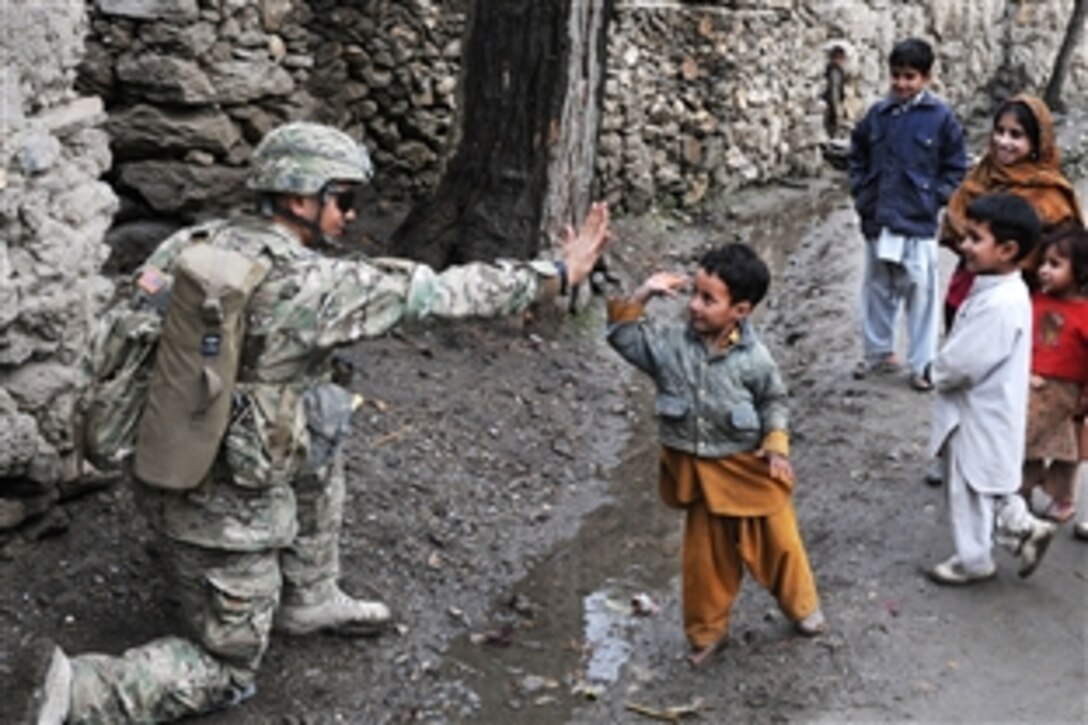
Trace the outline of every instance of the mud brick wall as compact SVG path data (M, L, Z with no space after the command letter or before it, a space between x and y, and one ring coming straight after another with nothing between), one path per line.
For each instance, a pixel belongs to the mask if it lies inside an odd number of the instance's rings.
M79 466L72 446L71 417L79 382L79 363L93 316L111 287L97 272L107 250L101 242L117 204L110 186L98 180L111 163L106 132L100 127L106 116L100 98L78 96L73 90L76 66L82 56L85 15L83 3L73 0L6 0L0 4L0 324L0 533L49 508L60 496L78 486Z

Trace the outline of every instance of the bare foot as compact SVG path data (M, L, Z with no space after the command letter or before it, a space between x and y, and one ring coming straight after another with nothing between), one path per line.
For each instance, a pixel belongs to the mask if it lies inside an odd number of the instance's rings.
M692 667L697 669L702 667L711 660L716 653L725 646L725 637L711 644L701 648L695 648L687 657L688 662Z

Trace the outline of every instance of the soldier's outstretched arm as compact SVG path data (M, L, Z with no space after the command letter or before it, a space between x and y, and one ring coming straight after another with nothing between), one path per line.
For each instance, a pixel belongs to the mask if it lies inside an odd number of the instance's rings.
M473 263L457 266L438 272L425 265L399 259L379 258L356 262L328 260L330 277L318 317L324 344L341 344L384 333L407 319L489 317L505 316L525 309L529 304L562 294L588 276L610 239L608 207L603 203L595 203L576 232L569 229L565 232L561 260L520 262L503 260L493 263Z

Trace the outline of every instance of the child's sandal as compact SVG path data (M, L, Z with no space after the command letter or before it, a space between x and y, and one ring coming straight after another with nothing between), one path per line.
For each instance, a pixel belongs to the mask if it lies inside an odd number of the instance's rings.
M934 385L925 374L916 374L911 376L910 385L913 390L921 392L929 392L934 389Z
M1076 513L1076 508L1073 502L1068 500L1063 501L1054 499L1047 507L1042 516L1048 520L1060 524L1064 524L1074 517Z
M858 380L863 379L871 374L876 375L886 375L898 373L901 369L902 365L894 355L889 355L875 362L863 359L857 363L852 372L853 377Z
M699 669L705 666L709 661L713 659L717 652L725 646L727 637L723 637L715 642L703 647L695 649L687 656L687 660L690 666L695 669Z

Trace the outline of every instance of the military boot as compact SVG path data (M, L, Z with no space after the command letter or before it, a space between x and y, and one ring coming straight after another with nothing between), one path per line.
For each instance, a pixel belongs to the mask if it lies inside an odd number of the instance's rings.
M305 635L320 631L327 631L346 636L363 636L377 634L391 624L391 612L383 602L356 599L343 592L336 584L324 588L320 596L286 597L276 614L275 625L276 630L292 635Z
M27 725L59 725L67 720L71 702L72 670L71 661L55 643L45 638L35 638L22 648L14 675L16 679L13 690L17 699L12 704L17 722Z

